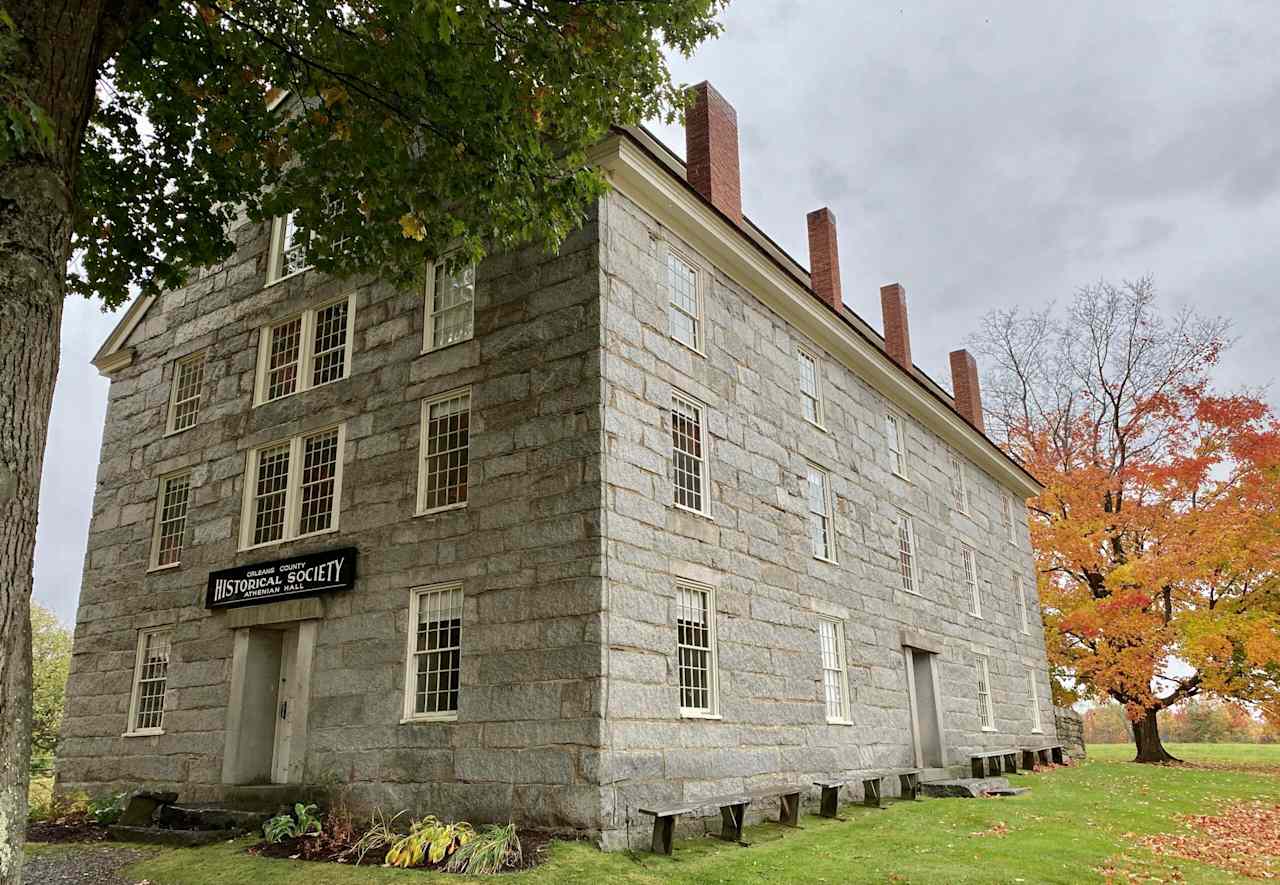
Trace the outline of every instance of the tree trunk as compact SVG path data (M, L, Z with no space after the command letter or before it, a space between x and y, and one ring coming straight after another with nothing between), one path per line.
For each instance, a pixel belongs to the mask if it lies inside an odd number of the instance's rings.
M1136 750L1135 762L1144 763L1157 763L1175 761L1181 761L1167 752L1162 743L1159 732L1156 709L1147 709L1143 718L1131 723Z

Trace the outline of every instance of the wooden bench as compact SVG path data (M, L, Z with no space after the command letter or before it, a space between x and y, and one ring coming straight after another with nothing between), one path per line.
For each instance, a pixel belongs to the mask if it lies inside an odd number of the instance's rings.
M983 778L989 776L996 776L1002 773L1018 773L1018 751L1014 749L1001 749L970 754L972 776L976 778Z
M654 822L651 849L656 854L671 855L675 821L682 815L693 813L702 808L719 807L722 816L721 839L742 844L742 831L747 807L754 801L765 801L777 797L780 801L779 822L787 826L798 827L801 787L792 785L780 785L745 793L733 793L703 798L673 805L638 809L639 813L654 816Z
M838 817L839 792L842 787L846 786L848 782L844 780L822 780L813 782L814 786L819 787L821 791L820 809L819 813L821 817L834 819Z
M1037 763L1046 765L1051 763L1059 765L1065 764L1065 753L1062 745L1046 745L1038 748L1026 748L1022 749L1023 767L1028 770L1033 769Z
M886 809L887 803L883 791L883 781L889 777L898 776L900 783L901 798L912 801L918 800L922 794L919 777L924 769L912 768L910 769L896 769L868 772L861 777L864 794L864 806Z

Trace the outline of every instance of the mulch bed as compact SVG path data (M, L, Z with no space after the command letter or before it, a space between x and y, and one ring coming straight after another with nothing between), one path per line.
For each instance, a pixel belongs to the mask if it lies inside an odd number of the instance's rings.
M83 816L73 815L65 817L31 823L27 827L27 841L38 843L98 842L110 839L110 835L106 826L102 826Z
M343 855L351 847L311 836L290 839L277 843L260 842L246 849L247 853L263 857L356 865L356 855ZM543 831L524 831L519 833L522 850L522 861L520 865L507 871L515 871L532 868L541 864L549 857L549 845L554 839L566 837ZM378 866L383 865L387 848L369 851L362 860L361 866ZM444 862L412 868L420 870L444 871Z

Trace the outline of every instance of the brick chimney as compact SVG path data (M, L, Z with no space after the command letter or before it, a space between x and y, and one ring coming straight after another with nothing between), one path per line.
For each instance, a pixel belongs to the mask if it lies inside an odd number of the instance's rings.
M957 410L980 431L985 432L977 365L972 355L965 349L953 351L949 355L954 394L954 399Z
M733 107L708 82L704 81L691 88L696 98L686 117L686 172L689 183L718 209L740 225L742 220L737 115Z
M813 291L825 302L838 311L842 305L841 287L836 222L834 215L829 208L825 207L808 213L807 221L811 284Z
M905 287L897 283L881 286L881 293L884 333L888 352L893 359L909 372L912 368Z

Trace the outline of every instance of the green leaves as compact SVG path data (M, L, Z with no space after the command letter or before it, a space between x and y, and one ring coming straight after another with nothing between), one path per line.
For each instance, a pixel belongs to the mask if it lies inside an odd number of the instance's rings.
M602 4L588 0L524 0L496 5L485 0L364 0L351 4L238 0L235 4L165 6L157 18L141 24L110 66L86 140L77 191L83 210L76 226L76 246L83 251L84 272L70 287L117 303L131 287L153 290L181 285L189 269L225 258L233 249L226 233L239 211L254 221L296 210L297 223L313 232L316 269L344 275L369 271L401 284L418 276L427 261L454 249L471 258L533 240L553 248L580 223L606 183L586 162L586 151L614 125L679 114L685 96L666 69L663 48L686 52L716 32L721 0ZM265 98L283 88L289 96L273 110Z

